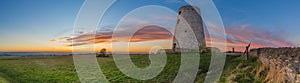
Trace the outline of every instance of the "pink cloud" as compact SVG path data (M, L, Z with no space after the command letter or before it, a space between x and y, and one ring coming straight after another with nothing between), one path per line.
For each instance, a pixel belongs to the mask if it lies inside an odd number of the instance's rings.
M245 46L247 46L251 41L251 44L252 48L269 47L292 47L296 45L290 42L286 41L286 39L280 37L275 35L277 33L261 30L259 30L255 28L250 26L251 25L242 25L237 27L226 28L227 38L227 42L225 42L229 44L228 48L229 47L235 47L241 49L239 50L244 50Z

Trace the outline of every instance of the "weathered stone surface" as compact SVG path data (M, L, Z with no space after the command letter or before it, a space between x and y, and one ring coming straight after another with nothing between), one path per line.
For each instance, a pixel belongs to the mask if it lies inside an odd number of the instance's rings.
M297 74L297 76L296 80L297 78L296 83L300 83L300 74Z
M268 80L268 82L283 83L287 82L290 83L299 83L300 81L300 71L299 69L300 65L299 61L300 53L300 48L259 48L257 49L252 49L249 54L253 56L257 56L258 58L264 66L267 66L269 70L266 80Z
M184 6L180 8L178 14L179 14L177 18L177 22L175 30L174 38L173 39L173 43L176 43L177 46L174 48L189 48L187 49L193 48L204 47L206 46L204 32L203 26L203 22L200 13L199 8L192 6Z

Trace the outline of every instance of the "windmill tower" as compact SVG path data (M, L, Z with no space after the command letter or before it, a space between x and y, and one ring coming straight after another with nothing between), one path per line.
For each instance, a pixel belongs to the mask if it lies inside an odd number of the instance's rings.
M177 22L173 39L173 49L184 48L192 48L189 46L198 47L205 47L206 45L204 31L202 18L200 14L199 8L197 7L191 6L187 5L189 6L183 6L179 8L177 19ZM179 46L179 42L182 42L184 43L180 43L180 45ZM195 40L193 42L192 39L194 39ZM196 38L197 41L195 41ZM199 43L198 44L198 45L195 44ZM181 45L183 46L180 46Z

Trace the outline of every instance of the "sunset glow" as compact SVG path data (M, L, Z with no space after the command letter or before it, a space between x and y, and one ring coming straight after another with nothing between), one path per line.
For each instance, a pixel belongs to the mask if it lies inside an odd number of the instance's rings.
M173 35L176 22L178 7L188 4L182 1L176 2L169 2L169 1L158 3L154 1L145 2L141 1L137 1L138 4L134 4L123 1L119 1L110 8L108 9L99 25L95 31L75 33L73 33L74 24L80 8L84 1L85 0L69 1L52 0L54 1L46 1L47 3L40 1L31 2L29 1L21 1L17 3L13 1L8 1L1 3L1 12L0 16L1 28L0 34L1 38L0 45L0 52L72 52L73 46L79 47L86 45L95 45L95 50L97 53L100 49L105 48L111 53L111 49L112 43L119 44L123 44L121 46L129 45L129 52L140 52L147 53L154 46L159 46L166 49L170 49L172 46ZM205 32L207 45L209 47L213 44L221 46L227 45L226 47L228 51L234 48L238 51L244 51L245 47L251 42L251 48L268 47L296 47L300 45L299 32L299 19L295 19L295 17L299 17L300 13L296 7L289 1L283 2L276 2L268 3L268 7L265 7L264 3L250 3L238 1L233 1L232 3L240 3L236 5L220 0L216 0L215 2L224 23L226 34L221 34L219 27L212 22L205 22L206 26L209 26L216 33L208 33L207 28ZM152 11L145 9L138 9L140 5L150 5L162 5L166 8L159 8ZM139 28L143 28L135 32L134 36L127 40L128 37L127 32ZM226 35L226 42L217 38L211 39L210 35L218 37L218 35ZM282 3L292 4L286 7L278 8L278 6ZM112 38L114 33L122 34ZM127 50L116 50L116 52L123 52ZM114 32L117 27L121 29ZM150 24L161 24L156 26ZM278 10L273 10L275 6ZM9 10L4 8L12 8ZM252 8L253 4L256 7ZM120 10L121 7L124 10Z

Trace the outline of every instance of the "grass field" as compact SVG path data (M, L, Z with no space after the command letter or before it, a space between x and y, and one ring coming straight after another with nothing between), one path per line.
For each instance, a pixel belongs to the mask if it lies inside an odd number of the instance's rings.
M10 57L0 57L0 82L13 82L11 83L20 82L76 82L80 82L77 76L76 70L75 70L72 56L48 56L14 57ZM97 58L100 66L103 72L106 76L109 81L114 82L172 82L176 76L180 65L180 54L169 54L167 59L167 63L162 72L156 77L152 79L142 81L130 78L123 74L116 66L113 61L112 57L106 58ZM254 56L249 59L251 60L245 61L244 57L235 55L227 55L225 67L219 82L259 82L261 81L255 78L255 71L259 64ZM203 82L205 78L209 66L211 54L201 54L199 71L197 75L196 82ZM132 55L131 57L133 62L139 67L146 67L150 65L149 55Z
M0 82L7 82L7 80L6 80L2 77L0 75Z

